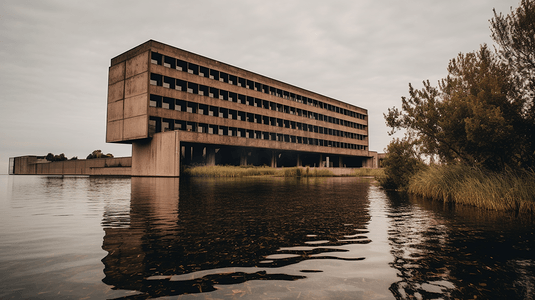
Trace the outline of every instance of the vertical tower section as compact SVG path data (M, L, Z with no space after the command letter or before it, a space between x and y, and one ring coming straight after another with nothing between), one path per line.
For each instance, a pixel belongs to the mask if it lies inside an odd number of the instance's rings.
M121 55L113 59L109 69L108 90L107 117L107 123L106 142L132 143L133 141L143 139L149 137L148 122L148 112L149 98L148 94L149 86L149 58L150 50L144 51L132 51L137 55ZM143 50L142 44L138 49Z

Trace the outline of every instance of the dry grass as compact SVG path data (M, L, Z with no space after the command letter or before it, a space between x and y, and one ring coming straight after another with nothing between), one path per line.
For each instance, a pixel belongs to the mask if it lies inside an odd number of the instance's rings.
M186 168L183 172L184 175L194 177L236 177L255 176L259 176L274 175L278 171L274 168L267 167L233 166L197 166Z
M494 173L459 165L454 166L432 166L416 174L411 180L408 189L409 192L428 198L470 205L492 210L500 211L511 210L523 213L530 212L535 213L535 173L531 171L520 171L514 172L509 170L501 173Z
M370 168L358 168L349 176L356 177L374 177L376 178L385 176L384 169L380 169L378 168L374 169Z
M197 166L186 168L183 172L184 175L194 177L235 177L258 176L292 177L324 177L333 176L333 173L328 170L324 170L312 168L286 168L278 169L264 166L260 167L256 166Z

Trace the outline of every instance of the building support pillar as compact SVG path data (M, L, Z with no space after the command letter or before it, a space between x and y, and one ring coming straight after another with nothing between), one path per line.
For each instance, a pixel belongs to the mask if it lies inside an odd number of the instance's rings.
M301 154L297 153L297 158L296 165L297 167L301 167L302 163L301 160L300 155Z
M326 167L330 167L330 160L329 156L326 156Z
M319 157L319 162L318 167L322 167L324 166L323 159L323 154L320 154Z
M245 166L247 165L247 161L248 151L246 150L242 150L240 154L240 166Z
M273 168L276 168L277 166L277 160L276 151L271 151L271 162L270 166Z
M206 165L209 166L215 166L216 163L215 158L215 147L211 145L206 147Z
M176 177L180 176L180 161L181 151L179 135L179 131L169 131L155 134L151 139L140 141L136 141L132 143L132 176L149 177Z
M340 154L339 158L338 165L339 168L343 168L344 167L343 162L343 158Z
M189 145L185 145L184 148L184 159L183 164L188 165L191 163L192 159L192 146Z

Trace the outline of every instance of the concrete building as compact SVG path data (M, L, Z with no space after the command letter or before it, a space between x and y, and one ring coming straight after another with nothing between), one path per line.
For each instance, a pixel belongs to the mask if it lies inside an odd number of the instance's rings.
M368 150L368 117L367 110L310 91L155 41L150 40L112 59L109 72L106 142L132 144L132 176L179 176L181 165L199 164L264 165L275 167L305 166L316 167L374 167L373 154Z

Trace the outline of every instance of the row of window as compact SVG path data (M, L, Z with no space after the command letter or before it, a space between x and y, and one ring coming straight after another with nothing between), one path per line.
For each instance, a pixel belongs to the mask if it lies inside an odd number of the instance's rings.
M262 115L254 114L236 110L213 106L177 99L150 94L150 106L192 113L196 113L204 115L244 121L255 123L307 131L335 136L361 140L365 140L366 136L364 135L312 125L304 123L291 121Z
M297 102L306 104L356 118L365 119L365 115L333 105L316 100L292 93L263 84L232 75L212 69L171 57L154 52L151 52L151 61L153 64L162 65L166 67L175 69L215 80L257 91Z
M259 139L284 142L320 146L339 148L361 150L366 150L367 146L341 142L319 139L269 132L250 130L242 128L221 126L203 123L189 122L178 120L168 119L150 116L149 121L149 132L153 134L158 132L178 130L226 136L243 137L253 139Z
M219 99L247 105L286 113L316 120L328 122L334 124L360 129L364 129L365 125L360 124L353 122L310 111L300 109L294 107L252 97L198 84L157 74L151 73L151 78L150 83L154 85L177 90Z

